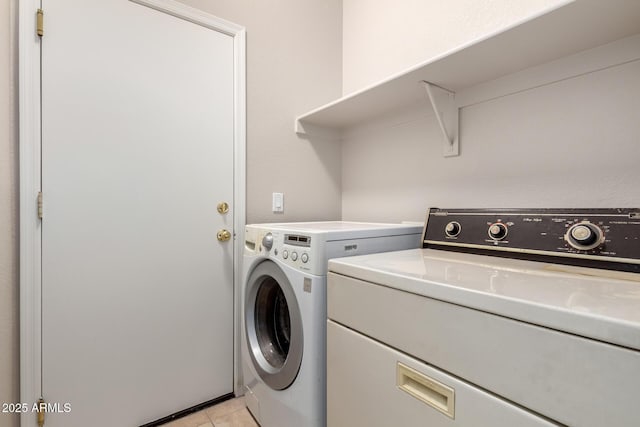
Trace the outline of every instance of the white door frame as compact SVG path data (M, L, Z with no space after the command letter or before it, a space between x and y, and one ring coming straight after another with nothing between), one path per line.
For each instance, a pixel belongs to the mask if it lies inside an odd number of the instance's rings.
M41 245L41 222L37 215L38 207L37 195L41 188L41 75L40 40L36 33L36 10L41 7L42 0L20 0L19 5L19 110L20 223L20 376L21 402L29 404L29 408L42 396L41 361L42 326L41 311ZM246 37L245 28L173 0L128 0L234 37L234 177L233 182L234 256L234 390L237 395L242 393L239 365L239 323L236 319L240 312L239 290L241 289L240 264L242 260L245 222L246 182ZM21 426L36 426L36 415L30 412L22 414ZM44 15L46 38L46 7Z

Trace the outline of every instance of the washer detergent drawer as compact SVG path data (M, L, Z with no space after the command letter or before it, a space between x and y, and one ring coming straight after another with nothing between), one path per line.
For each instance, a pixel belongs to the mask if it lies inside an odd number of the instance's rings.
M480 311L348 277L330 272L328 279L328 318L415 357L545 417L570 426L599 427L605 426L634 427L640 426L640 406L637 401L640 390L640 352L525 323ZM328 373L334 379L335 373Z
M525 427L557 425L453 377L400 352L329 320L328 325L328 427L356 426L379 427L398 426L424 426L435 427L458 426Z

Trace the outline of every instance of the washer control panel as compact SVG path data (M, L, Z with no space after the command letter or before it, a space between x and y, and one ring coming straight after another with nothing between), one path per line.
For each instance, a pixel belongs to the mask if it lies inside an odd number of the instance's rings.
M446 209L432 208L428 212L423 240L423 247L452 250L510 257L542 260L552 262L640 272L640 208L602 209Z
M245 240L245 250L254 253L260 253L264 255L278 259L286 264L304 271L310 271L316 268L312 254L313 250L311 246L312 238L308 235L283 233L279 231L256 231L247 229L245 232L246 236Z

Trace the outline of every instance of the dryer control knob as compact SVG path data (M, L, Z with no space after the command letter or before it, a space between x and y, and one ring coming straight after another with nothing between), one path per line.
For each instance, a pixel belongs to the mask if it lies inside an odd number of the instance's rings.
M455 237L459 235L461 230L461 226L458 222L454 221L451 221L446 225L445 230L445 234L450 237Z
M580 250L590 250L595 248L602 244L604 240L604 234L601 228L596 225L586 221L574 224L570 227L565 235L565 240L574 248Z
M295 261L298 259L298 255L295 251L291 253L291 258L294 262Z
M301 260L303 263L307 263L309 259L309 257L307 253L303 253L301 256Z
M263 237L262 242L263 247L267 250L269 250L272 248L273 244L273 237L272 233L268 233Z
M508 231L507 226L502 223L495 223L490 226L488 231L489 237L495 241L504 239L504 238L507 234Z

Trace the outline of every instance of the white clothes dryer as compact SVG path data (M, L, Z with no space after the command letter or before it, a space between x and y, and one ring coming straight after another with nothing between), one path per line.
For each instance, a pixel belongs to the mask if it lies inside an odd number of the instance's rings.
M422 225L343 222L309 222L247 225L245 231L245 245L243 261L242 332L241 352L245 397L249 410L262 427L324 427L326 423L326 285L328 259L346 256L416 248L421 244Z

